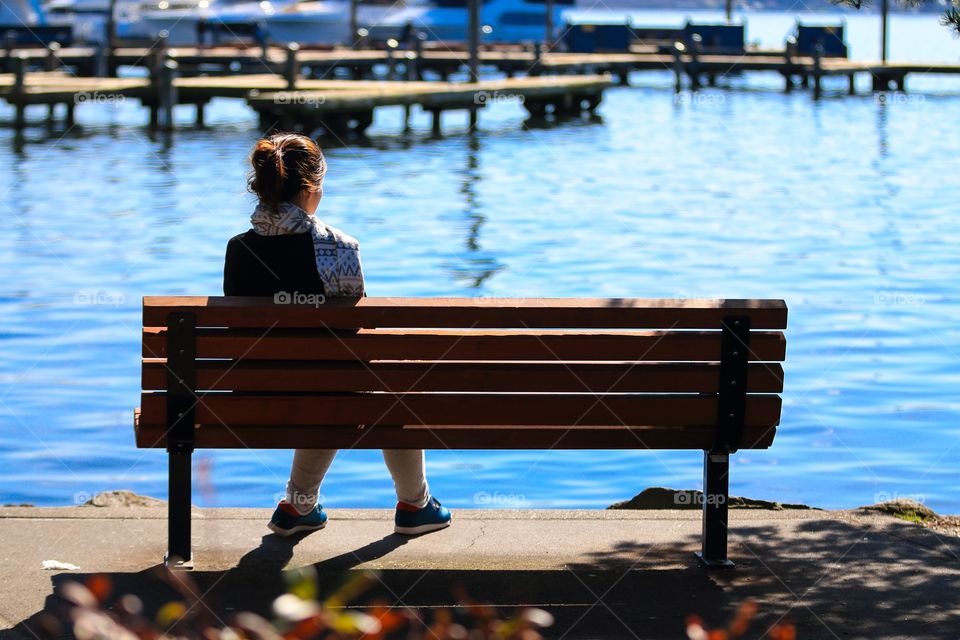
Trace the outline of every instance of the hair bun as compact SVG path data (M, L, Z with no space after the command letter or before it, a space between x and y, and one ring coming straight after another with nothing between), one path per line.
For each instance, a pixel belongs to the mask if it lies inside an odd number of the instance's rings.
M326 171L326 162L319 147L311 138L298 134L287 133L274 135L259 140L252 151L250 159L252 171L248 181L248 189L258 197L262 203L277 209L280 203L292 201L302 190L313 191L319 190Z

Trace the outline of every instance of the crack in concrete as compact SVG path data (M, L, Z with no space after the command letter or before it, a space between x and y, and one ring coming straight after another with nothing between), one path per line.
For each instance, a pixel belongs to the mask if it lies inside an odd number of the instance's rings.
M485 530L486 524L481 522L480 527L480 533L472 539L470 543L463 550L467 550L473 547L479 539L485 535Z

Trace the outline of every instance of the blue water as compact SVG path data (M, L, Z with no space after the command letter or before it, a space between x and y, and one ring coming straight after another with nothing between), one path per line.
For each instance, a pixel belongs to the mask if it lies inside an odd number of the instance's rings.
M960 88L950 79L916 78L913 93L885 100L835 95L815 103L805 91L783 95L775 78L734 79L733 87L673 97L669 74L637 75L635 87L611 89L601 108L601 121L529 127L518 104L497 101L481 114L481 133L467 135L465 114L445 116L446 138L430 141L428 116L416 113L414 134L400 137L400 111L379 113L368 145L331 148L322 218L361 239L370 295L775 297L790 305L784 420L771 450L737 453L730 482L735 494L839 509L897 496L912 496L943 512L960 512L960 331L956 158L960 155ZM166 492L165 454L133 447L132 408L138 404L140 297L146 294L219 294L225 240L244 229L252 201L244 191L245 157L258 134L255 118L239 101L215 101L208 131L181 130L171 144L145 134L145 113L134 103L80 106L81 131L47 136L38 128L19 152L9 130L0 131L0 187L3 221L0 248L0 501L66 506L105 489L123 488L162 498ZM695 452L430 452L427 457L435 495L453 507L603 507L652 485L699 487L700 455ZM202 451L198 504L268 506L283 488L290 451ZM353 451L334 464L322 493L330 506L390 506L391 484L377 452ZM895 20L894 42L913 38L928 60L957 59L960 46L928 16Z

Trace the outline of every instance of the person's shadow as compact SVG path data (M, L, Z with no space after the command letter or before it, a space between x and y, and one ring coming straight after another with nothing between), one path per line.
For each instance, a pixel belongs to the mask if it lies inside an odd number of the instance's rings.
M223 612L244 611L267 613L268 606L277 596L287 592L290 577L287 573L310 567L315 575L317 590L320 594L331 592L345 580L345 575L357 566L383 557L406 543L411 537L391 534L357 548L303 567L288 567L296 547L308 534L299 534L286 538L270 533L262 537L260 545L243 556L234 567L226 571L205 572L197 571L191 573L191 577L201 593L205 593L205 601L215 609Z

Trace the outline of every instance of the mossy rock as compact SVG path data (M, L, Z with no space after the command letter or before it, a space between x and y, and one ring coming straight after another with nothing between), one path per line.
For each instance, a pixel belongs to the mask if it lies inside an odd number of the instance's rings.
M82 505L84 506L107 507L156 507L166 505L164 501L154 498L137 494L124 490L116 490L112 491L100 492Z
M650 487L628 500L610 505L607 509L656 510L670 510L677 509L684 510L701 509L703 502L703 492L696 490L678 490L661 487ZM812 509L806 505L766 501L734 496L729 496L728 508L741 509L764 509L777 511L788 509Z
M908 499L899 499L862 507L860 508L865 511L877 512L896 517L910 522L921 523L937 517L937 514L933 510L918 502Z

